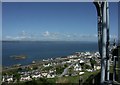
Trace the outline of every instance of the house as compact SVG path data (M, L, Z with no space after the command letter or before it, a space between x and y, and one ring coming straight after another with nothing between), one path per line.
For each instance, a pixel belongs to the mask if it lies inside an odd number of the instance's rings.
M94 70L88 69L86 69L86 71L91 72Z
M41 73L42 76L45 77L49 74L47 73Z
M102 68L99 66L94 66L95 70L98 70Z
M8 82L12 82L13 80L12 76L11 78L10 76L9 79L8 77L6 81Z
M49 73L54 73L54 71L53 70L49 70Z
M38 78L42 77L41 74L36 74L32 75L32 78Z
M2 80L2 82L5 82L5 77L3 75Z
M56 76L53 74L49 74L48 73L47 78L54 78Z
M13 80L13 76L3 76L2 81L3 82L12 82Z
M84 73L84 72L80 72L79 75L85 74Z
M84 63L84 61L82 60L80 60L80 63Z
M82 70L81 67L81 65L80 67L77 63L74 67L74 71L81 71Z
M20 79L20 81L25 81L28 80L26 81L33 80L29 77L31 76L22 76Z
M43 64L44 67L47 67L52 66L52 62L51 64L49 63L47 64Z
M77 71L81 71L83 69L79 68L76 68L73 70Z
M94 56L89 56L87 57L91 59L93 57Z
M68 60L67 62L66 60L66 63L70 63L72 62Z

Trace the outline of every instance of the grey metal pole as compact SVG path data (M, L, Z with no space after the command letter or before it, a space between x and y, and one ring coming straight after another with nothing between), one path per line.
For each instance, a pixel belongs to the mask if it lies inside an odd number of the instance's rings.
M102 40L102 36L101 38L102 34L102 8L100 6L100 11L99 9L100 13L98 17L98 41L99 47L100 57L102 55L102 51L101 47L103 46L101 46Z
M107 22L107 56L106 54L107 58L106 65L107 65L106 70L106 74L107 76L106 77L108 78L106 78L108 82L109 80L110 71L109 73L110 68L109 55L109 27L110 29L109 22L109 3L107 1L106 5L107 7L106 11L107 10L106 14Z
M103 24L102 28L103 26L102 33L102 52L101 65L101 85L104 85L105 80L105 76L106 62L106 47L107 37L107 33L106 35L107 31L106 18L106 2L107 1L103 2L103 15L102 19L103 21L102 26Z
M116 56L113 56L113 81L116 81Z
M94 2L95 7L96 7L97 12L97 16L98 30L98 44L100 56L102 55L102 36L101 38L102 34L102 2Z
M119 41L118 53L118 66L119 70L118 71L118 75L119 75L120 75L120 43ZM120 84L120 77L118 76L118 81ZM119 1L119 3L120 3L120 2Z
M118 26L118 68L120 69L120 27L119 29L120 25L119 23ZM120 22L120 0L118 3L118 22ZM118 81L120 84L120 77L118 77ZM119 69L118 71L118 75L120 75L120 71Z

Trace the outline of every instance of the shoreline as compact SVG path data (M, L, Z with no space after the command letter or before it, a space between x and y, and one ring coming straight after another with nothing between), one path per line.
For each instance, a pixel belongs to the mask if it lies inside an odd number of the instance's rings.
M10 42L11 43L7 42L9 43L3 43L3 49L4 47L3 54L3 66L8 67L16 64L27 65L31 63L33 61L38 61L38 60L40 61L44 59L47 60L48 58L51 59L49 58L54 58L66 56L70 55L76 52L77 51L84 52L89 51L93 52L98 51L97 44L91 43L84 42L84 43L80 41L81 42L74 42L76 41L69 42L71 41L67 42L65 40L62 44L62 42L58 42L52 41L50 42L44 41L40 42L24 42L16 43L18 42L14 43ZM22 54L27 55L28 57L27 59L23 60L14 60L9 58L9 56L14 55L20 55Z
M87 50L87 52L85 51L83 52L76 52L66 56L63 56L54 58L50 58L38 60L36 61L34 60L30 63L23 65L19 63L20 64L16 64L9 66L2 66L3 70L2 68L3 72L5 70L13 69L20 68L28 67L34 65L42 64L46 62L47 63L52 61L53 62L62 60L73 59L74 57L71 57L70 59L70 56L77 56L78 53L80 56L80 53L85 53L83 54L88 53L86 52L93 54L93 53L97 53L99 51L93 52L88 52ZM75 57L75 58L79 58L77 57Z

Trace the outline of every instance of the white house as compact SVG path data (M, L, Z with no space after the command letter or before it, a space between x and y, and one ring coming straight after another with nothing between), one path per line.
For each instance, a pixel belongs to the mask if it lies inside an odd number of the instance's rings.
M11 77L7 78L8 83L9 82L12 82L14 80L12 79L14 78Z
M84 63L84 61L82 60L80 60L80 63Z
M94 66L95 70L98 70L102 68L99 66Z
M91 72L94 70L88 69L86 69L86 71Z
M49 70L49 73L53 73L54 71L53 70Z
M79 75L85 74L84 73L84 72L80 72Z
M56 76L52 74L48 74L47 77L48 78L54 78Z
M27 81L32 80L30 77L31 76L23 76L25 77L21 77L20 81L24 81L29 80Z
M2 80L2 82L5 82L5 77L3 75Z
M66 60L66 63L70 63L72 62L68 60L67 62Z
M74 71L81 71L82 70L81 67L81 65L80 67L77 63L74 67Z
M83 69L79 68L74 68L75 71L81 71Z
M41 73L42 76L45 77L49 74L47 73Z
M43 64L44 67L47 67L52 66L52 65L48 63L49 64Z
M32 75L32 78L38 78L43 77L39 74L35 75Z
M88 56L88 58L92 58L92 56Z

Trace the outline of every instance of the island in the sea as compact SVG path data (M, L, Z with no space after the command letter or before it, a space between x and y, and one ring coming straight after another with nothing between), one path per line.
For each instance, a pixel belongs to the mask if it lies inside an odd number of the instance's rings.
M16 60L26 59L28 57L25 55L14 55L10 56L10 57Z

